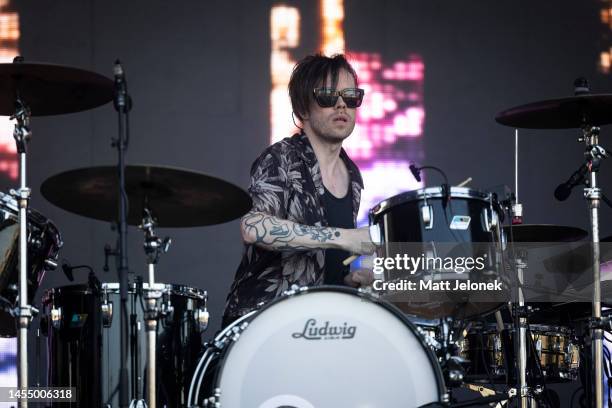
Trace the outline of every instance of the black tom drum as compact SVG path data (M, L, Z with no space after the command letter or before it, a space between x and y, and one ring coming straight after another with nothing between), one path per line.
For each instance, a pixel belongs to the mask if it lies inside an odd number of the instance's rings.
M504 215L493 194L461 187L447 187L442 186L421 189L400 194L383 201L370 210L370 223L379 226L382 244L376 258L394 258L407 256L421 259L420 267L411 270L385 269L383 280L393 282L409 279L417 284L415 291L396 291L384 293L383 297L408 313L431 319L447 316L459 318L470 318L496 311L503 303L504 293L507 293L507 282L502 271L502 236L500 224ZM460 285L498 283L503 289L491 299L487 291L455 290ZM435 285L444 289L434 291ZM421 281L425 282L421 288Z

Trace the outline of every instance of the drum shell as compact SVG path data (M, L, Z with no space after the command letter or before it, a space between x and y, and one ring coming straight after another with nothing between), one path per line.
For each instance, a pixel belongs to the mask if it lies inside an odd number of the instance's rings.
M16 336L15 318L11 315L10 310L16 306L18 293L19 271L19 227L17 203L11 196L0 193L0 337L12 337ZM27 223L28 237L27 241L28 261L27 279L28 287L28 303L31 304L43 278L47 270L53 269L47 261L56 262L60 248L63 244L60 233L54 223L33 209L29 209Z
M53 406L86 406L97 407L101 406L103 391L100 377L103 355L102 339L103 335L99 311L100 307L100 298L86 285L71 285L62 287L50 289L43 294L42 305L41 329L47 337L47 379L49 386L74 387L77 391L78 403L54 403Z
M76 285L52 289L46 292L43 298L43 313L48 341L48 380L50 386L74 386L79 392L79 406L90 406L94 407L119 406L120 332L120 297L118 283L104 283L97 295L86 285ZM184 286L157 284L154 288L162 294L158 304L163 313L158 320L157 349L158 402L161 406L174 407L184 406L189 381L202 348L201 335L204 329L195 319L195 311L205 308L206 292ZM143 399L146 394L146 341L143 302L143 291L148 291L148 284L139 289L133 284L128 291L127 307L129 323L133 329L130 337L126 366L128 371L130 399ZM51 308L62 308L61 323L53 325ZM70 324L75 314L84 314L88 316L84 323L76 327ZM112 314L110 319L101 312L102 308L112 304Z
M398 242L437 242L444 243L463 242L486 243L498 241L492 223L493 217L499 218L500 210L491 195L465 188L451 187L446 201L441 187L431 187L400 194L378 204L370 212L370 221L380 227L383 243ZM469 225L450 228L452 217L457 215L470 217ZM422 207L430 207L430 223L424 219Z
M471 381L475 381L503 383L515 381L516 361L514 349L515 337L509 326L501 334L491 327L487 329L478 328L471 330L463 341L459 345L462 357L470 361L466 375ZM570 329L563 327L539 325L530 325L531 341L527 342L532 345L527 351L529 365L528 369L529 375L540 377L548 383L564 382L577 380L580 362L579 347Z

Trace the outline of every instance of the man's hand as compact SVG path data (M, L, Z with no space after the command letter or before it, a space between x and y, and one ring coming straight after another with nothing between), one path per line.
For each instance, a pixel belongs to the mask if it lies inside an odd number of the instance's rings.
M372 271L367 269L359 269L350 272L344 279L344 283L349 286L356 288L362 286L367 286L371 284L374 280L374 275Z
M373 254L376 248L370 237L369 227L361 227L361 228L346 230L342 248L352 254L367 255Z

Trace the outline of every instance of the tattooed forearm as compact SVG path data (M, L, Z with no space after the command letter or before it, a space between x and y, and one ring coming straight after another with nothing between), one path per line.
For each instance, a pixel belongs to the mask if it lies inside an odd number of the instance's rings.
M328 247L332 246L330 242L341 238L341 232L338 228L310 226L295 223L287 220L283 220L260 212L250 212L242 218L242 223L243 235L246 241L268 249L283 250L306 250L315 248Z
M329 227L322 227L310 226L299 224L294 224L294 233L298 236L309 236L312 240L323 243L334 239L340 237L341 233L337 228Z

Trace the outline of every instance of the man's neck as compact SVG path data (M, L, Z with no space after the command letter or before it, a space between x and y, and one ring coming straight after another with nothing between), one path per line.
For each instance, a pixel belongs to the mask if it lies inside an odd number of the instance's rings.
M330 143L316 136L306 134L317 158L321 171L329 172L333 172L337 166L341 163L340 154L342 146L342 142L336 143Z

